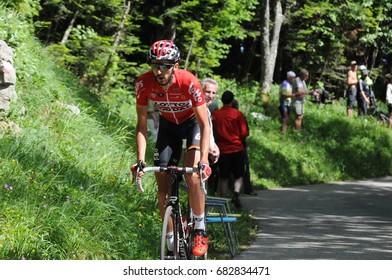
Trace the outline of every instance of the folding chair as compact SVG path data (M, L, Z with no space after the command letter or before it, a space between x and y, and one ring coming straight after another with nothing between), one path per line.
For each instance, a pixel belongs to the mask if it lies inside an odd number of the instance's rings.
M235 223L237 219L236 215L230 214L230 207L229 205L230 199L208 196L207 196L205 204L206 222L209 223L221 223L223 227L227 243L231 256L234 257L237 253L239 245L238 239L235 231L231 225L231 223ZM211 210L215 209L216 213L211 211Z

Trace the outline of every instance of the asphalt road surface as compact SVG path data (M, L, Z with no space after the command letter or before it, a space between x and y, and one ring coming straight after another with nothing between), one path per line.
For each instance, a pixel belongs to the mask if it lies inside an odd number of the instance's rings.
M256 240L249 249L240 253L235 259L242 260L378 260L392 260L392 176L369 180L346 182L341 182L258 191L258 196L242 196L241 201L244 208L252 211L258 222L258 232Z

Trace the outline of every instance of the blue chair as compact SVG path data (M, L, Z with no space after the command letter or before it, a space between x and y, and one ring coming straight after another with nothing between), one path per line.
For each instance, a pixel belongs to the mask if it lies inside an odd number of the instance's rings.
M205 207L206 223L221 223L223 227L227 243L231 256L234 257L238 252L239 244L237 236L235 231L231 224L237 221L237 215L230 214L230 207L229 205L230 199L223 198L217 197L207 196L206 198Z

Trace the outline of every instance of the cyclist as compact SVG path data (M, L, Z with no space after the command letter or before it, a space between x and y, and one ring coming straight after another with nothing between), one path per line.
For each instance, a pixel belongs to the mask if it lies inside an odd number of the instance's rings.
M137 120L136 136L137 154L137 160L145 162L145 158L147 143L147 124L148 100L152 101L156 106L160 114L159 119L159 127L154 156L154 166L165 166L178 165L182 149L183 139L186 139L186 151L184 159L184 166L195 167L200 161L203 165L203 179L207 180L211 173L208 163L208 159L210 136L210 128L205 99L201 85L197 78L191 73L179 68L180 50L171 40L160 40L153 43L148 52L148 62L152 69L139 77L135 84ZM186 180L189 187L189 201L195 217L195 238L192 253L196 256L203 256L208 249L208 239L205 232L204 210L205 204L205 195L201 192L199 174L192 173L186 175ZM165 211L165 204L167 197L170 193L170 185L169 174L161 173L156 173L156 179L158 186L158 202L160 214L163 219ZM169 255L173 248L173 233L172 224L168 228L167 240ZM137 175L142 177L142 172Z

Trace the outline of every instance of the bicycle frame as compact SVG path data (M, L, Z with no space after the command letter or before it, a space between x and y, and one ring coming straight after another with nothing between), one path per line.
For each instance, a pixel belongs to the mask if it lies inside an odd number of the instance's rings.
M171 216L173 221L174 243L174 258L184 260L190 259L190 252L189 248L190 244L190 240L186 240L189 236L185 231L191 232L189 231L192 229L187 226L192 226L193 222L192 220L188 220L188 216L191 216L189 212L191 210L189 206L189 201L188 199L187 217L184 226L183 221L183 217L181 212L179 190L179 174L171 174L171 193L169 198L167 202L168 205L165 207L171 206ZM161 250L165 250L165 248L161 248Z
M189 199L186 214L187 212L185 223L182 219L179 190L180 190L179 181L180 176L182 176L187 173L197 173L201 174L202 165L200 163L197 168L187 167L179 167L175 166L167 167L146 167L141 170L143 172L147 172L151 171L156 172L164 172L169 174L171 179L170 185L171 185L170 195L167 201L166 209L162 225L161 248L161 259L179 259L184 260L193 258L190 247L191 247L193 227L193 218L192 211L189 205ZM167 226L171 219L173 225L174 243L173 258L166 256L166 240ZM200 176L200 185L203 194L206 194L205 184L204 183L201 175ZM141 182L141 178L137 177L136 182L140 191L144 191Z

